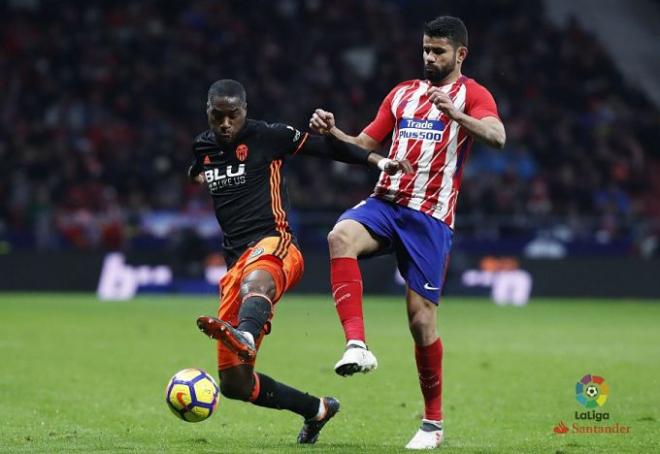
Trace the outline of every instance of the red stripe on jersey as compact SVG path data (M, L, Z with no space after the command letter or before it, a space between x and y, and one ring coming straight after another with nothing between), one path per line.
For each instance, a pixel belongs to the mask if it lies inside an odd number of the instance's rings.
M453 228L456 202L465 163L470 151L472 140L465 129L458 123L450 120L428 104L423 88L429 87L427 81L416 80L401 84L391 91L381 107L391 103L391 111L393 118L392 144L389 153L391 159L409 159L415 174L409 175L398 174L391 177L382 172L374 191L373 196L421 211L443 221ZM451 85L442 87L452 99L456 108L468 115L478 119L484 116L497 116L497 107L493 98L489 91L472 79L462 76ZM401 122L404 117L412 117L422 120L434 121L439 120L445 124L442 132L435 126L410 127L416 130L399 139Z
M442 140L436 144L429 166L429 180L442 170L438 163L446 160L446 149L449 143L449 132L446 132L450 127L451 120L444 113L440 113L439 119L445 123ZM420 175L419 171L403 176L399 185L397 197L394 202L407 206L414 195L414 185ZM432 110L433 106L424 99L423 103L415 114L416 118L428 119ZM413 146L418 145L419 153L410 153L409 160L416 171L418 169L423 141L419 139ZM450 98L455 99L462 82L460 77L450 88L448 92ZM422 193L428 185L428 181L421 189ZM422 109L428 107L423 111Z
M403 205L407 205L412 195L412 190L419 173L414 171L413 173L402 175L399 183L397 195L395 201ZM422 151L423 140L414 140L412 145L409 145L403 159L408 159L415 170L417 169ZM416 111L413 116L415 118L424 119L428 118L433 106L428 100L425 94L420 98L420 102Z
M438 167L439 162L432 164L431 176L427 184L423 203L420 208L420 211L432 215L436 209L439 201L440 192L442 188L442 180L444 176L444 168L446 164L447 153L445 148L442 155L442 165ZM465 141L468 137L464 135L457 145L457 163L461 159L461 155L464 151L463 148L466 144ZM452 188L454 187L456 179L456 173L452 180ZM449 144L448 142L445 146L446 148Z
M469 155L472 143L472 139L466 134L462 142L459 143L457 154L458 164L460 167L456 170L452 180L452 187L453 185L452 196L449 200L449 208L447 212L447 216L442 220L448 225L453 226L454 224L457 200L462 179L462 173Z
M392 107L396 119L394 129L392 143L388 157L391 159L396 159L396 151L398 148L399 141L397 131L398 133L398 120L402 117L406 104L407 98L418 88L421 81L417 80L399 90L403 90L402 96L395 96L398 100L398 104ZM386 190L380 191L378 190L389 187L391 184L391 177L383 171L376 186L375 194L380 195L384 194Z
M427 181L424 186L420 188L420 192L424 194L424 201L420 207L420 211L427 213L431 213L435 210L438 200L445 168L447 164L448 155L447 150L451 143L451 139L450 135L452 126L452 121L443 114L440 118L446 122L442 140L436 146L433 157L429 165L429 176ZM461 86L462 78L459 78L451 88L448 93L450 97L455 101Z

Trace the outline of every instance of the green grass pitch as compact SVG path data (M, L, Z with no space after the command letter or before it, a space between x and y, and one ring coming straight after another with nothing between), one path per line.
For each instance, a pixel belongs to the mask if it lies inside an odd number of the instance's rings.
M336 376L331 369L343 349L343 337L329 297L287 296L279 303L272 334L265 340L258 359L258 369L283 382L318 395L334 395L342 401L341 413L324 429L316 446L299 447L294 442L302 421L298 416L285 412L262 409L249 404L222 399L216 415L197 425L180 421L169 412L164 401L164 387L173 373L187 367L199 367L214 373L215 351L214 344L195 329L196 315L215 313L215 297L140 297L131 302L100 303L90 294L1 294L0 299L0 452L307 452L399 452L417 428L422 408L403 303L399 298L369 297L365 302L368 343L379 359L379 369L371 374L345 378ZM447 298L440 307L438 322L445 346L444 379L445 441L441 452L490 453L660 452L660 303L626 301L536 300L524 308L498 307L484 300ZM575 382L587 373L604 376L610 388L608 401L600 410L610 413L609 423L630 426L630 434L553 434L553 427L559 423L591 425L598 423L574 420L575 411L584 411L575 400Z

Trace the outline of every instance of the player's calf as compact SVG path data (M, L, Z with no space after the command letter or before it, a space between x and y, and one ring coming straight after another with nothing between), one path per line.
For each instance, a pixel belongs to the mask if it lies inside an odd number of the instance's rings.
M261 334L269 320L272 314L272 304L271 299L264 294L254 293L249 293L244 296L239 312L239 322L237 328L240 331L250 333L253 339L257 339Z
M241 381L233 380L230 378L221 378L220 385L220 391L224 397L237 400L245 401L249 401L253 388L253 381Z

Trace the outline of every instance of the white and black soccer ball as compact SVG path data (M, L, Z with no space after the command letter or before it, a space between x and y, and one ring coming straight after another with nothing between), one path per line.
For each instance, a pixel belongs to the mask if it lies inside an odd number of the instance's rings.
M599 393L599 392L598 388L594 385L588 385L585 390L585 393L587 397L591 398L595 398Z

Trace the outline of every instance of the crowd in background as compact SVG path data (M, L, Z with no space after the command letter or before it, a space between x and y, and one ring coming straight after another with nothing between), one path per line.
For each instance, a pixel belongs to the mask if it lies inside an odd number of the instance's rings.
M597 238L601 241L654 234L652 216L660 216L660 189L651 177L659 169L660 114L630 82L623 79L604 47L574 21L560 28L545 19L540 2L480 1L423 2L419 1L278 0L253 2L200 0L192 1L75 2L16 0L0 4L0 237L15 247L60 248L121 248L141 233L143 218L155 212L176 212L192 218L212 211L206 189L190 184L185 177L192 138L206 127L205 102L207 87L218 78L235 78L247 88L249 116L304 128L316 106L333 111L342 130L356 134L371 120L384 96L399 82L422 75L421 24L439 14L450 13L463 18L469 30L469 53L463 72L488 87L495 97L509 137L504 151L475 146L467 166L458 205L457 227L467 234L503 237L546 229L563 232L566 238ZM287 176L296 218L325 211L336 213L369 195L376 177L373 171L307 158L291 160Z

